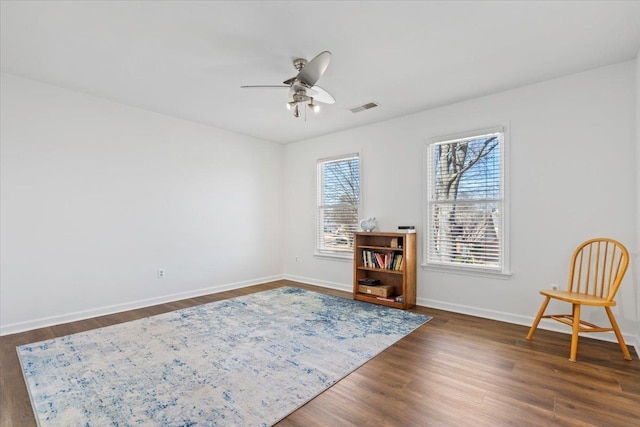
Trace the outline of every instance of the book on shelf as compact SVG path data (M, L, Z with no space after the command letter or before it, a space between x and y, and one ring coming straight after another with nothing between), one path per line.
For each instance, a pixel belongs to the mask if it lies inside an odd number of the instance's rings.
M377 263L378 268L385 268L385 261L382 253L375 253L375 256Z
M391 252L384 252L367 250L363 250L362 265L367 268L375 268L391 270L401 270L403 263L403 256L401 253Z
M403 233L416 233L415 226L398 226L398 232Z
M393 266L393 269L396 270L401 270L402 268L402 264L403 256L402 254L398 254L395 259Z

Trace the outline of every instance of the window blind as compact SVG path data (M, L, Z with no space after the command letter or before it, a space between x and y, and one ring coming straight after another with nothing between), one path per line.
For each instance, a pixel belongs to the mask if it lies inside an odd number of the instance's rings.
M317 216L317 250L322 253L348 254L353 252L353 233L358 231L360 198L360 171L359 156L355 154L336 158L319 160L317 164L317 205L318 209Z
M493 132L439 142L430 144L427 151L427 174L428 180L427 211L427 241L426 260L428 264L445 265L503 271L505 246L504 231L504 132Z

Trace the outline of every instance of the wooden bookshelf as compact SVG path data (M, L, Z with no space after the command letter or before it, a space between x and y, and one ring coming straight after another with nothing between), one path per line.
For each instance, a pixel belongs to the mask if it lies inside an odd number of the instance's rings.
M401 309L407 309L416 305L416 233L376 232L355 232L354 253L353 298L357 300L378 304ZM379 280L379 284L392 286L394 293L393 298L402 296L404 301L386 301L365 293L358 292L359 280L370 279ZM401 257L401 263L395 262Z

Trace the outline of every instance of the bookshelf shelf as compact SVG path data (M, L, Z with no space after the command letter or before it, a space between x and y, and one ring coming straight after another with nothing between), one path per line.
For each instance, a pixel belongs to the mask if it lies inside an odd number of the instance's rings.
M378 272L383 272L389 274L398 274L400 275L405 274L401 271L399 271L387 269L368 267L358 267L358 270L362 270Z
M363 245L359 247L362 249L369 249L379 251L390 251L401 252L404 250L401 248L397 248L381 246L373 246Z
M359 300L401 309L407 309L416 305L416 233L366 232L355 232L354 260L353 298ZM373 295L359 292L359 281L366 279L378 280L380 285L387 285L393 287L393 298L402 296L402 301L391 301L380 299Z

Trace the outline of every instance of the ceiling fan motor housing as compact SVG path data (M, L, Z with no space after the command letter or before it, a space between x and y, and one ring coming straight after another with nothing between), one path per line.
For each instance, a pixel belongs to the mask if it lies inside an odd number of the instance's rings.
M294 93L292 97L294 102L298 103L301 102L311 99L311 98L306 95L306 91L303 89L299 89Z

